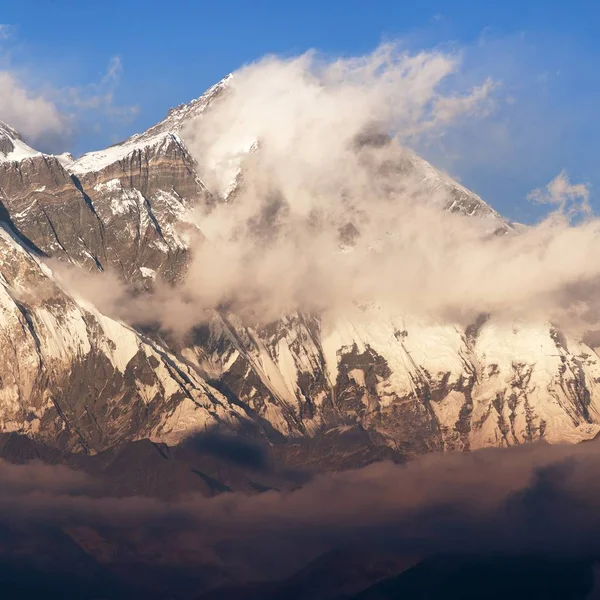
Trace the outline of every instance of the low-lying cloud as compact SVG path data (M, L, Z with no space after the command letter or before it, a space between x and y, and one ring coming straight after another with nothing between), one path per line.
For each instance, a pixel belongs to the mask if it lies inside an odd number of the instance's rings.
M382 462L357 470L319 475L303 487L289 492L270 491L252 496L227 492L211 499L192 494L167 503L153 498L99 496L94 488L83 486L84 476L36 463L16 467L0 461L0 520L66 528L87 526L115 531L141 527L160 535L177 535L178 530L198 535L205 547L223 553L264 573L275 564L291 569L332 548L360 542L362 550L388 549L414 556L426 556L436 553L503 552L510 553L539 552L578 556L597 556L600 551L599 443L595 441L574 446L552 446L542 443L511 449L487 449L468 454L430 455L402 465ZM22 485L28 479L36 485Z

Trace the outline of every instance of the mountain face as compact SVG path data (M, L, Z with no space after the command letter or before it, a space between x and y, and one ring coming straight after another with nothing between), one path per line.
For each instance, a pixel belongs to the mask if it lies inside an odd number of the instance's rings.
M0 368L0 422L3 431L18 431L54 440L60 447L97 450L124 439L166 434L186 427L203 412L209 423L213 417L236 420L245 416L238 407L233 406L218 392L206 384L192 369L136 331L99 313L92 306L77 300L60 288L46 265L5 228L0 231L1 276L0 301L0 336L3 358Z
M220 425L236 431L250 426L272 442L311 440L327 446L328 435L356 431L355 443L382 457L389 448L408 457L434 450L465 450L487 446L509 446L542 438L552 442L588 440L600 431L600 361L594 349L545 323L504 323L484 313L467 327L420 320L375 303L336 314L289 314L266 326L252 326L233 313L215 310L207 324L197 327L186 342L171 342L112 319L63 288L44 260L50 256L89 271L116 270L136 291L150 290L158 278L174 284L183 277L190 255L190 236L197 234L188 210L223 200L203 185L203 175L179 134L187 121L199 117L227 89L227 78L196 100L172 110L164 121L116 146L75 159L67 155L45 155L30 148L10 126L0 125L0 312L0 429L39 437L62 448L96 453L122 441L149 437L156 441L176 442L193 432ZM514 227L476 196L416 156L402 167L420 178L424 190L445 190L450 198L444 209L475 219L487 219L492 233L518 235ZM334 448L319 455L323 465L341 464Z
M485 588L485 598L502 600L508 597L516 599L569 599L576 600L596 597L589 595L594 589L593 561L542 556L505 557L501 556L437 556L420 561L414 566L407 560L339 552L322 556L299 572L281 582L239 586L223 587L199 596L198 600L395 600L418 600L432 598L446 598L452 600L478 600Z

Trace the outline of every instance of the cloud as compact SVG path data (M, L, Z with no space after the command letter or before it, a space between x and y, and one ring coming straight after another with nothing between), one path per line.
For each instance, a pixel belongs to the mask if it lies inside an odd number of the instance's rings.
M591 214L591 207L589 203L590 191L589 184L571 184L567 173L563 170L551 181L546 185L545 189L538 188L532 191L527 195L528 199L536 203L553 205L562 213L567 212L571 214L578 213Z
M112 122L127 122L138 114L138 106L122 106L115 101L115 93L122 76L123 68L120 56L111 57L106 71L98 81L87 85L77 86L53 86L50 82L40 88L30 84L25 76L16 69L6 69L0 72L0 119L19 131L30 144L43 151L51 152L65 149L77 134L83 124L91 119L106 118Z
M136 106L120 106L115 103L115 93L123 74L123 65L120 56L113 56L109 61L105 74L98 81L85 86L81 86L62 88L55 91L57 102L64 106L66 110L80 116L88 112L103 113L110 117L126 121L136 116L140 108Z
M46 97L27 88L23 82L19 80L15 74L7 71L1 71L0 76L0 119L18 130L28 139L35 141L51 139L64 135L65 131L69 132L70 126L68 118L62 113L54 102Z
M443 190L434 191L422 185L423 172L413 169L411 153L401 146L440 132L463 117L484 114L494 86L490 79L466 93L442 93L440 87L460 68L459 56L435 51L410 54L388 43L367 56L326 62L312 52L289 60L268 57L235 73L226 96L183 134L197 161L204 182L219 195L225 196L237 171L244 181L234 200L198 217L198 224L207 242L201 245L190 268L186 293L205 307L234 304L236 308L249 309L268 318L301 307L318 310L344 296L363 301L385 282L388 259L398 267L397 256L414 235L412 230L404 238L401 231L418 227L426 219L436 220L447 197ZM352 252L340 252L340 231L351 224L361 234ZM397 138L389 143L372 143L383 133ZM379 284L368 274L376 262Z
M119 81L122 75L123 71L123 67L121 59L119 56L114 56L110 59L108 68L106 73L101 80L101 84L110 84L115 83Z
M407 314L453 324L469 324L483 311L501 319L552 322L580 336L597 322L600 266L593 258L600 252L600 220L587 218L573 226L569 207L578 195L587 205L587 189L560 176L538 197L551 199L558 210L537 226L516 230L414 154L407 146L442 134L466 116L469 122L493 108L497 86L488 78L465 92L460 85L460 56L439 51L408 53L386 44L368 56L326 60L313 53L287 59L270 56L240 70L229 80L227 91L182 133L198 164L199 175L218 200L199 206L189 218L197 224L198 236L191 241L191 259L184 282L173 287L158 281L153 295L134 295L112 274L86 278L80 274L66 275L64 267L54 267L68 288L94 302L100 310L133 323L153 322L180 333L209 318L215 309L233 312L252 323L266 323L297 310L335 317L364 304L381 304L397 315ZM443 209L462 203L463 213Z
M497 85L489 77L483 84L474 88L471 93L465 96L439 98L436 102L435 110L436 118L439 122L446 123L454 122L457 117L465 115L476 116L486 116L492 108L486 102L495 86Z
M391 44L385 44L369 55L326 62L313 52L287 60L268 57L237 72L230 84L230 93L198 126L197 131L191 126L187 132L187 138L201 163L203 173L212 189L222 193L229 183L229 169L240 153L259 139L270 145L264 152L283 152L288 160L295 147L302 153L303 164L318 168L319 159L326 157L328 166L348 152L348 144L370 124L380 124L403 139L412 141L425 131L445 126L463 116L472 115L479 110L493 89L493 82L488 80L465 95L443 95L439 90L440 85L458 70L460 60L457 55L440 52L421 52L410 54ZM224 127L227 121L231 126L230 131ZM336 153L329 158L330 150Z
M469 218L440 210L465 193L408 151L409 146L437 137L461 121L489 115L500 87L488 77L465 93L460 87L461 56L438 51L407 53L386 44L368 56L326 62L313 53L290 59L268 57L235 73L223 98L183 133L208 188L225 198L235 177L242 182L232 198L198 214L196 220L205 240L197 245L182 292L191 308L226 307L263 322L291 310L337 311L353 304L380 302L401 313L424 314L441 320L469 320L482 311L510 318L554 319L569 327L580 318L573 307L596 302L594 295L574 295L574 283L597 281L600 269L588 259L597 253L599 220L587 220L573 229L564 203L545 221L518 234L490 235L504 223L490 212L485 218ZM573 201L579 195L587 207L587 188L558 179L548 188L553 198ZM351 243L344 241L342 231L356 231ZM176 312L181 323L191 311Z
M211 498L191 494L169 502L143 497L116 498L98 492L99 487L85 487L83 475L35 463L16 467L0 461L0 517L11 522L67 528L92 527L102 531L127 532L139 527L155 538L176 539L179 532L195 535L205 548L217 551L235 564L245 564L257 572L277 576L277 569L294 570L311 558L335 547L359 543L364 552L385 548L413 556L427 556L439 553L559 553L565 556L596 556L600 550L599 442L595 441L578 445L556 446L541 443L510 449L486 449L467 454L431 455L404 464L380 463L356 470L317 475L301 488L284 492L273 490L252 496L230 492Z
M29 462L26 468L0 460L0 476L5 494L25 495L41 491L58 494L79 494L92 492L95 488L95 482L84 473L74 471L61 465L48 465L38 461Z
M12 36L13 32L13 28L11 25L7 24L0 24L0 41L9 39Z

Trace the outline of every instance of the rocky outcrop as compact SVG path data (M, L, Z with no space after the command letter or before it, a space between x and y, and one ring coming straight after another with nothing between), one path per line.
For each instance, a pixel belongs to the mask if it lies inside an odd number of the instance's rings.
M160 276L168 281L176 281L185 266L188 255L188 236L193 234L194 226L186 222L186 213L196 203L206 201L209 195L194 171L194 161L177 135L168 133L162 136L149 145L137 148L114 162L96 171L81 172L75 168L73 176L95 213L101 227L106 264L116 269L127 280L135 283Z
M6 220L14 231L36 251L77 264L89 269L99 267L106 261L104 248L102 227L92 206L55 156L38 155L18 161L8 161L0 163L0 200Z
M139 282L158 273L168 280L175 280L186 262L187 246L182 216L192 203L204 197L205 192L194 172L191 158L176 136L168 134L154 145L137 150L102 170L78 175L69 173L55 156L38 155L19 161L0 162L0 199L5 220L31 248L45 255L61 259L91 270L112 267L128 281Z

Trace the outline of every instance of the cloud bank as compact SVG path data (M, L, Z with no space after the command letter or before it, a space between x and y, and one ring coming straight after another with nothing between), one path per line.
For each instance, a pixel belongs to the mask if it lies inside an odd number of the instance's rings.
M431 313L437 318L471 317L479 312L557 320L566 325L580 317L582 303L595 301L588 297L567 297L575 285L596 280L600 272L590 257L597 253L599 221L587 219L577 228L569 222L576 208L588 210L589 189L569 182L564 172L549 185L546 193L532 193L536 200L550 201L558 209L542 223L517 234L500 217L483 209L481 218L467 218L440 209L463 201L463 213L474 212L464 191L414 156L406 147L440 134L463 119L481 118L493 109L499 84L489 79L469 90L455 90L452 80L460 70L460 57L439 52L405 53L387 45L364 57L324 62L312 53L288 60L269 57L234 74L228 94L189 129L185 138L200 166L199 170L210 189L226 198L234 174L241 183L232 197L196 219L207 241L197 248L185 290L201 307L223 304L267 320L291 309L324 310L349 302L381 301L405 311Z
M269 491L253 496L229 492L210 499L193 494L168 502L146 497L117 498L98 493L98 487L84 475L38 463L16 466L0 461L0 521L65 528L90 527L116 534L142 528L153 536L176 536L181 532L197 536L203 547L259 573L278 575L277 569L294 570L312 558L335 547L359 543L364 551L387 549L403 554L421 557L439 553L556 553L578 557L597 556L600 551L599 445L596 441L573 446L552 446L542 443L509 449L487 449L468 454L430 455L402 465L382 462L357 470L319 475L302 487L290 492Z
M198 207L193 215L199 234L191 249L192 257L185 281L174 288L158 283L153 296L133 296L114 276L75 285L76 291L91 298L104 311L135 323L156 322L181 333L210 316L211 309L231 310L253 323L267 323L290 311L335 312L375 301L396 311L466 325L483 311L508 320L524 318L553 323L582 335L597 324L600 238L600 220L589 216L589 187L571 182L564 171L545 188L533 191L529 198L556 208L547 219L530 228L514 227L459 185L411 152L410 146L439 135L466 119L484 118L494 107L500 85L489 78L466 90L460 89L461 56L438 51L410 53L386 44L367 56L327 61L313 52L289 59L267 57L236 72L229 81L226 93L182 133L198 164L198 172L216 200Z

